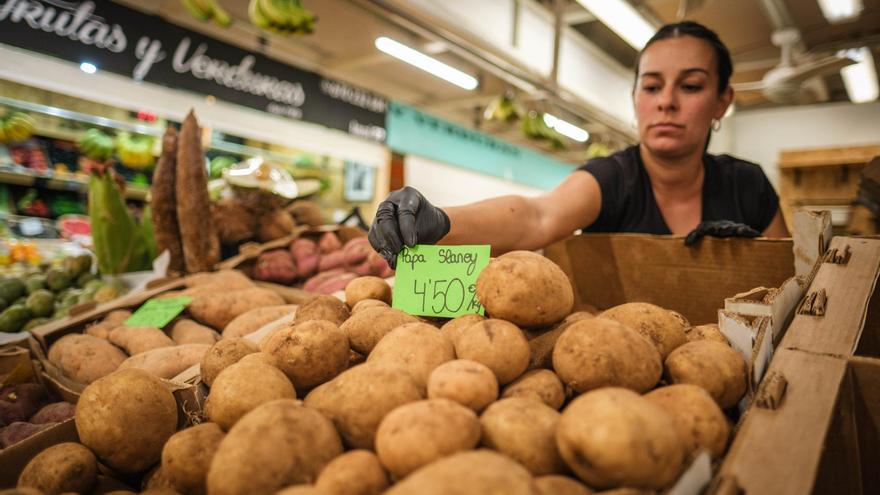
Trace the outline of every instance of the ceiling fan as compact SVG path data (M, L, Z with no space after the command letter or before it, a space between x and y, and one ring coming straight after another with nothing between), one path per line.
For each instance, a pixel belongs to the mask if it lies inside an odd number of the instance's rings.
M827 91L820 90L822 84L816 84L820 77L837 73L843 68L857 62L845 56L836 55L812 56L805 54L795 57L800 37L798 30L793 28L787 28L774 31L771 37L772 43L781 49L780 63L766 73L760 81L733 84L733 89L738 92L759 92L763 97L772 102L787 104L799 104L823 101L828 99Z

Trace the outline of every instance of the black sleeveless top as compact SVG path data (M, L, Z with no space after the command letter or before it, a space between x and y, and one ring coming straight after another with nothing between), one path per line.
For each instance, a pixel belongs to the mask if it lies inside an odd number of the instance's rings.
M640 156L639 146L635 145L607 157L592 159L577 170L592 173L600 185L602 197L601 211L596 221L591 225L584 227L584 232L623 232L657 234L671 234L656 202L649 178ZM702 220L729 220L746 224L762 233L767 228L778 210L779 198L760 166L726 155L703 154L704 178L702 194Z

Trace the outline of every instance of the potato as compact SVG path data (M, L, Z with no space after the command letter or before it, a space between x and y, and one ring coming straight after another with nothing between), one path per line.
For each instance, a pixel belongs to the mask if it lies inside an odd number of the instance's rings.
M75 422L81 443L92 450L105 465L122 472L133 473L142 471L158 461L164 444L177 428L177 408L173 394L161 380L142 370L128 369L115 372L94 382L85 388L77 404Z
M507 321L495 319L489 319L470 326L462 332L455 343L455 351L458 358L471 360L479 362L490 368L496 376L499 384L503 385L512 381L522 374L528 365L530 354L528 343L520 329L515 325Z
M538 490L538 495L590 495L594 493L593 491L581 483L569 477L560 475L548 475L535 478L534 483Z
M262 351L269 356L273 365L279 368L299 391L306 391L331 379L344 371L348 366L350 349L347 335L335 324L326 320L310 320L294 325L290 325L274 333L265 344Z
M295 387L279 369L272 366L255 363L235 363L222 370L217 376L212 385L205 406L205 413L209 420L219 425L224 431L228 431L241 417L262 404L281 399L297 399Z
M628 389L609 387L587 392L570 403L563 412L557 426L556 438L561 456L578 477L590 486L598 488L614 488L624 486L659 489L668 485L678 477L685 455L684 446L676 431L673 420L663 409Z
M300 306L296 313L295 319L295 323L300 323L312 320L326 320L331 322L338 326L349 318L350 312L347 306L341 301L334 296L326 295L319 295Z
M31 417L29 421L34 424L59 423L74 417L76 405L66 402L55 402L47 405L43 407L35 414Z
M349 337L351 348L362 354L367 355L384 336L393 329L404 324L420 322L417 318L392 308L369 307L360 311L339 326Z
M530 361L527 369L553 369L552 358L552 354L558 339L570 324L563 323L532 339L528 342L530 349Z
M14 422L4 427L0 428L0 448L7 448L36 434L55 425L56 423L35 424L24 422Z
M324 495L324 492L319 489L313 485L305 484L301 484L288 487L275 493L275 495Z
M195 344L205 344L212 345L219 339L219 335L212 329L189 319L181 319L172 324L169 335L176 345Z
M238 361L238 363L243 364L252 364L256 363L271 366L275 366L274 361L271 356L270 356L264 352L257 352L255 353L247 354Z
M88 384L115 371L127 357L121 350L105 340L92 336L76 334L72 334L62 337L49 348L48 359L51 363L59 367L66 376L80 383Z
M84 334L92 336L103 339L108 339L111 331L121 325L118 325L106 322L99 322L86 327Z
M90 492L96 480L97 470L97 461L93 453L87 448L77 443L67 442L49 447L38 454L28 463L18 478L18 488L32 488L48 494L56 494L66 492L86 493Z
M674 384L683 383L697 385L705 389L719 405L723 409L735 405L745 394L747 387L747 365L742 355L728 345L709 340L700 340L685 344L671 353L665 362L665 375L669 383Z
M491 369L484 365L475 361L463 359L459 359L446 362L434 369L429 377L427 387L427 395L429 399L438 399L442 398L454 401L478 413L491 403L497 399L499 387L497 379Z
M389 412L381 422L377 431L375 440L376 452L383 465L396 477L401 478L439 458L448 456L460 451L474 449L480 440L480 423L474 411L447 399L428 399L403 405Z
M257 308L246 312L233 319L223 330L222 335L223 339L242 337L251 333L255 332L264 326L272 322L297 311L298 305L282 305L280 306L269 306Z
M565 400L565 394L561 380L552 370L541 369L527 372L504 388L501 398L517 398L515 397L535 399L556 410L560 409Z
M159 348L138 354L127 359L117 369L142 369L159 378L170 379L175 377L195 364L200 362L212 346L205 344L186 344L177 346Z
M270 306L277 306L284 305L285 301L281 296L269 289L253 287L252 288L232 290L227 289L223 292L195 295L187 307L188 312L197 321L217 330L226 328L228 324L238 316L256 308Z
M107 314L101 322L112 327L123 325L125 321L132 315L132 312L128 310L114 310Z
M206 493L206 477L212 460L221 441L225 435L218 425L214 423L203 423L192 427L181 430L169 438L162 451L161 458L161 468L168 481L180 492L194 495Z
M544 257L535 253L526 251L513 251L491 260L488 265L478 277L476 285L477 297L492 318L504 319L522 327L539 327L551 325L561 320L571 312L574 300L572 286L566 275L556 264Z
M477 314L467 314L455 318L442 325L441 330L454 345L458 338L468 327L486 320L484 316Z
M730 430L730 426L724 414L709 394L699 386L687 384L679 384L659 388L645 395L645 398L662 408L672 417L679 435L684 443L687 455L699 448L705 448L716 459L722 456L726 448Z
M399 366L411 374L424 394L430 374L438 366L445 362L455 359L455 351L453 346L440 330L426 323L410 323L398 327L390 331L374 348L367 358L367 362L379 362Z
M520 463L535 475L559 474L565 472L566 468L557 448L555 434L560 415L558 411L536 400L527 398L509 398L500 400L490 405L479 418L482 430L481 445L506 455Z
M384 279L373 276L362 276L351 281L345 288L345 301L349 308L352 308L359 302L366 299L379 300L387 304L391 304L392 291L390 286Z
M248 354L259 352L259 350L253 342L240 338L234 338L220 340L209 349L204 355L200 363L200 369L201 381L210 387L218 374L226 367L237 362L243 357Z
M152 469L142 478L141 489L147 491L165 491L169 490L177 494L177 491L172 484L161 465L161 463Z
M689 327L686 331L686 337L688 342L691 342L699 340L712 340L729 346L729 342L720 330L717 324L707 324L693 327Z
M388 476L376 454L367 450L353 450L343 454L329 462L320 473L315 484L321 495L380 495L389 485Z
M663 360L675 349L688 341L685 335L686 326L684 321L668 310L652 304L635 302L619 305L609 309L600 314L600 317L614 320L626 326L631 328L650 340L661 354Z
M133 491L132 487L114 478L100 474L97 475L96 483L91 494L94 495L136 495L137 491Z
M207 478L207 490L211 495L270 494L288 485L312 482L329 462L344 451L339 437L330 420L314 409L303 406L300 402L288 399L282 399L263 404L241 418L220 443L209 470Z
M353 315L363 309L371 307L375 307L390 308L389 304L379 300L373 299L363 299L354 305L351 309L351 314Z
M305 398L304 404L321 412L332 420L347 447L373 449L376 431L382 418L390 411L404 404L422 399L419 388L411 376L400 368L382 363L366 363L349 369L330 381L312 390Z
M602 318L595 318L575 322L564 331L555 345L552 358L554 368L562 381L574 390L579 393L607 386L618 386L628 388L642 393L654 388L663 373L660 356L655 347L645 338L633 330L613 320Z
M108 338L111 343L122 348L131 356L159 348L163 347L167 347L175 345L174 341L170 338L160 329L153 327L136 327L120 326L111 331Z
M537 491L529 472L518 463L503 455L487 450L478 450L458 453L432 463L415 472L386 491L384 495L462 495L485 494L523 495L537 495Z
M215 272L204 272L186 276L185 281L187 287L197 287L209 285L218 286L225 286L229 289L237 289L253 287L255 283L239 270L219 270Z

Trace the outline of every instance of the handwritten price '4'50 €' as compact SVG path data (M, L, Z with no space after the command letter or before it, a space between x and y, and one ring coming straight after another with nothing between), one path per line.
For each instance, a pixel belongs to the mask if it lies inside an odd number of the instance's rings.
M461 279L455 278L449 280L444 279L432 280L413 280L413 293L421 297L422 312L430 301L433 313L450 312L459 312L466 303L468 312L479 312L482 307L476 297L475 284L470 284L465 291L465 286Z

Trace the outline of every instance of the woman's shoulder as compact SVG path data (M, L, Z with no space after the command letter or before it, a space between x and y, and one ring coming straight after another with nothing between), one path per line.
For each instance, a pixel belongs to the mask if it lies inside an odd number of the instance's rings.
M715 155L708 154L711 163L713 163L721 176L738 182L745 181L761 181L768 180L763 169L759 164L738 158L729 154Z

